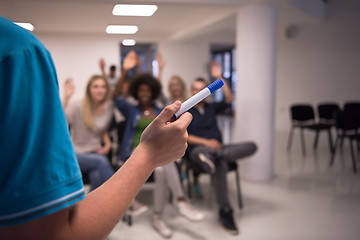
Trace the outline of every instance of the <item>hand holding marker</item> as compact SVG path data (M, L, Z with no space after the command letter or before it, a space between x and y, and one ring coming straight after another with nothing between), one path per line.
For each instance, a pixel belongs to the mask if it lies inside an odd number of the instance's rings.
M183 103L182 104L178 112L174 114L171 120L175 120L176 119L182 114L187 111L205 98L207 97L215 91L221 88L224 84L224 82L220 79L219 79L214 82L196 94L187 100Z

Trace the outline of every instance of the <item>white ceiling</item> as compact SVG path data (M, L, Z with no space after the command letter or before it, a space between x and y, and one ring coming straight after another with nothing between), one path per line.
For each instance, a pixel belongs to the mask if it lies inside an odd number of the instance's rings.
M0 15L8 18L14 21L25 22L31 22L35 27L34 33L59 33L64 34L68 33L101 34L105 35L105 29L108 24L129 24L139 26L139 31L134 35L130 36L135 39L152 39L183 40L194 39L204 37L214 37L235 38L235 12L238 6L251 0L155 0L151 1L147 0L130 1L100 0L0 0ZM117 3L140 3L157 4L159 8L152 17L131 17L113 16L112 13L113 6Z

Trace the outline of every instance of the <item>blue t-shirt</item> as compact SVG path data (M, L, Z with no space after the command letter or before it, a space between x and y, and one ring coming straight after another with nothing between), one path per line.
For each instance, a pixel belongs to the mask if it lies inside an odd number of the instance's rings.
M84 192L81 174L70 138L68 129L60 100L56 72L50 54L40 42L30 33L0 16L0 152L0 227L20 224L53 213L70 206L84 198Z

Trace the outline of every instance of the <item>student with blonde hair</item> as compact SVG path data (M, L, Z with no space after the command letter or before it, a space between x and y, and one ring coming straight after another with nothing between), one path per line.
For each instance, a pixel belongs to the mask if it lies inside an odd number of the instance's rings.
M186 87L184 80L178 75L174 75L169 79L168 86L168 91L170 100L173 101L179 100L179 101L183 102L187 100L187 96Z
M72 140L81 171L87 174L89 179L92 190L99 186L114 174L114 172L106 156L111 148L111 143L108 130L113 114L113 105L110 99L110 87L108 82L103 76L97 75L92 75L87 84L84 99L68 103L74 91L74 86L73 82L69 77L64 84L64 94L62 102L70 129Z

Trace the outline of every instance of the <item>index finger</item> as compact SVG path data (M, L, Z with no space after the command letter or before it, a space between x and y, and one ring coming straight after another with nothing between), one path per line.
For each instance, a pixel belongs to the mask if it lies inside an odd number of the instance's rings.
M180 109L181 103L180 101L175 101L173 104L166 106L160 114L156 117L154 121L158 121L163 124L166 124L173 115Z
M185 128L186 129L189 125L191 122L193 118L192 114L188 112L183 113L178 119L177 119L171 124L178 124L181 128Z

